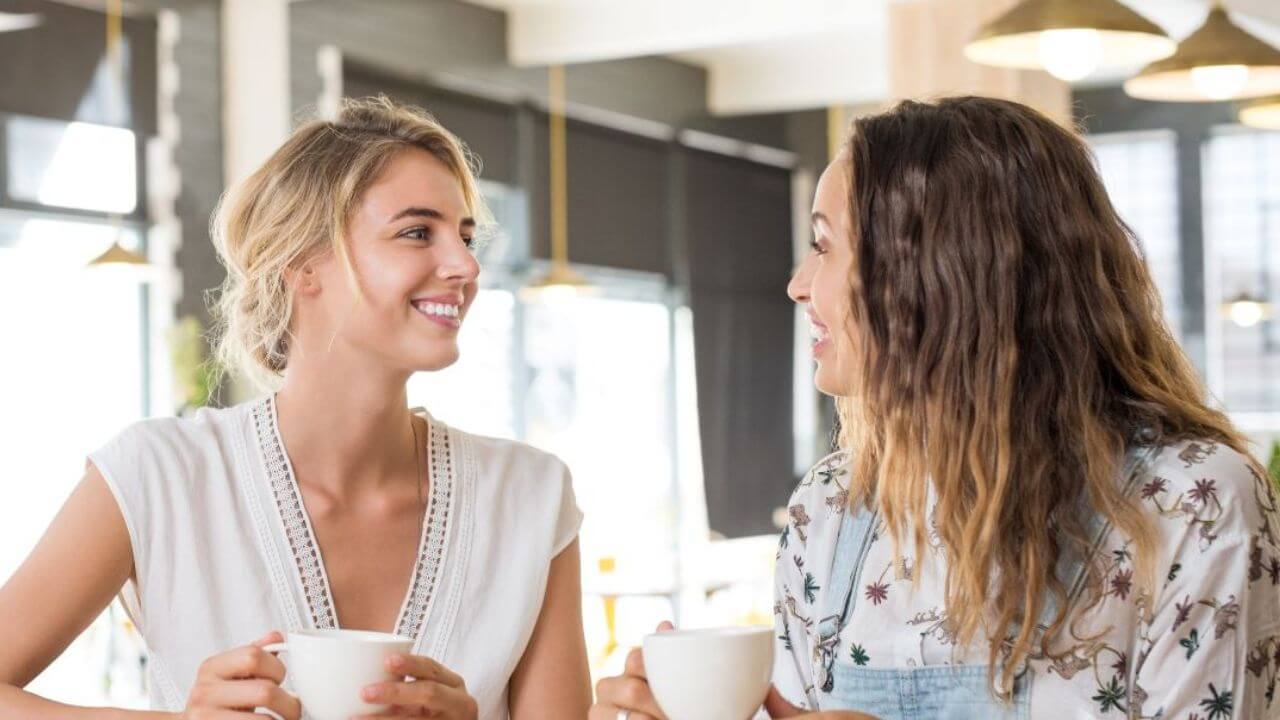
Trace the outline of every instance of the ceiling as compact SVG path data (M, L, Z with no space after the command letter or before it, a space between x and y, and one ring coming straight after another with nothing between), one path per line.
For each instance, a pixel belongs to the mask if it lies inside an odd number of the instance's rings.
M888 20L891 5L917 0L676 0L466 0L475 4L506 11L509 17L507 42L509 61L518 66L579 63L660 54L704 67L708 70L708 106L721 115L880 102L889 95ZM1198 26L1208 9L1208 0L1122 0L1158 24L1174 38L1183 38ZM1241 25L1280 46L1280 0L1227 0L1227 5ZM1131 69L1088 77L1083 85L1117 84Z

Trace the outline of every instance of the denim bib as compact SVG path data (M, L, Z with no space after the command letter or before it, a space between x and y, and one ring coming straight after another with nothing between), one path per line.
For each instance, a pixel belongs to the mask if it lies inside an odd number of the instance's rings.
M844 511L818 626L816 692L821 710L856 710L884 720L1018 720L1030 717L1029 703L1034 673L1023 671L1015 681L1010 701L1000 701L988 691L988 665L941 665L905 668L876 668L859 666L840 657L840 632L855 608L861 571L871 546L878 513L861 505ZM1055 571L1067 589L1068 604L1081 594L1085 578L1085 558L1063 555ZM1150 446L1133 446L1125 453L1123 494L1127 495L1136 487L1155 450ZM1092 539L1091 554L1103 543L1111 526L1093 513L1086 525ZM1038 632L1045 632L1058 612L1052 597L1041 614Z

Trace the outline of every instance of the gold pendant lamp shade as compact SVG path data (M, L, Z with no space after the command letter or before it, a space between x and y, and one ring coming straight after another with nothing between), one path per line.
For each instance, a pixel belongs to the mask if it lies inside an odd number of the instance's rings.
M1124 84L1126 94L1139 99L1178 102L1206 102L1253 98L1280 93L1280 51L1236 25L1221 5L1215 3L1203 25L1179 44L1177 53L1166 59L1154 62Z
M1273 130L1280 130L1280 95L1259 99L1247 104L1240 111L1240 120L1243 125L1260 129Z
M148 260L141 254L123 247L117 239L106 250L88 263L89 267L116 266L149 266Z
M982 27L965 49L965 57L974 62L990 66L1047 71L1066 81L1079 80L1102 68L1136 67L1172 55L1178 46L1160 27L1115 0L1025 0Z

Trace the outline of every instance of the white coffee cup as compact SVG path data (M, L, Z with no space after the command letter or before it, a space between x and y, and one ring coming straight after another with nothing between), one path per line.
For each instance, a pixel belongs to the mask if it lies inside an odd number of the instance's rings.
M383 711L388 707L364 702L360 696L361 689L370 684L403 679L386 670L386 659L393 654L409 654L413 641L396 635L378 632L324 629L289 632L286 642L269 645L263 649L273 653L286 653L285 663L288 683L299 698L306 715L313 720L346 720L354 715L373 714Z
M762 704L770 686L773 658L773 629L766 627L729 627L661 632L645 636L643 643L643 657L649 684L660 707L671 720L746 720L752 717Z

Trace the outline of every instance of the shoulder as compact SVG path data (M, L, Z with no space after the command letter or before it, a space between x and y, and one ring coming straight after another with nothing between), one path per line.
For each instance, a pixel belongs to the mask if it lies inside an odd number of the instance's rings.
M1168 530L1183 533L1193 530L1203 546L1220 541L1246 540L1260 533L1274 540L1277 522L1275 488L1263 468L1252 457L1217 441L1196 438L1160 447L1138 490L1140 503L1145 510L1168 522L1161 523Z
M116 435L100 450L98 454L130 454L134 456L172 455L177 456L188 454L212 443L216 444L229 429L239 426L241 420L248 416L250 408L244 405L225 408L202 408L190 417L158 417L145 419L132 423Z
M88 459L118 494L135 496L139 501L169 495L187 486L206 486L211 473L233 466L238 444L242 445L247 423L251 422L249 405L225 408L206 408L188 417L159 417L142 420L129 425L102 446L89 454Z
M453 432L461 438L472 458L482 469L498 471L510 478L525 482L536 482L542 479L559 479L569 473L565 463L554 454L518 441L469 433L454 428Z
M807 551L812 546L826 545L826 539L833 538L849 499L850 461L848 453L841 451L822 458L805 473L790 496L786 510L786 522L780 542L784 548L789 546L794 550L797 545L801 551Z
M558 507L564 500L573 496L572 480L567 465L555 455L519 441L473 434L453 429L454 436L461 440L453 452L461 454L458 465L467 473L467 482L474 483L480 495L486 498L489 503L505 500L530 508L543 504L551 508Z
M536 556L555 557L577 536L582 520L568 467L561 459L550 453L517 441L466 433L455 429L456 437L461 439L462 464L465 468L463 482L471 486L475 497L482 498L479 512L491 520L501 517L501 522L486 523L491 541L519 544L519 557L531 552Z

